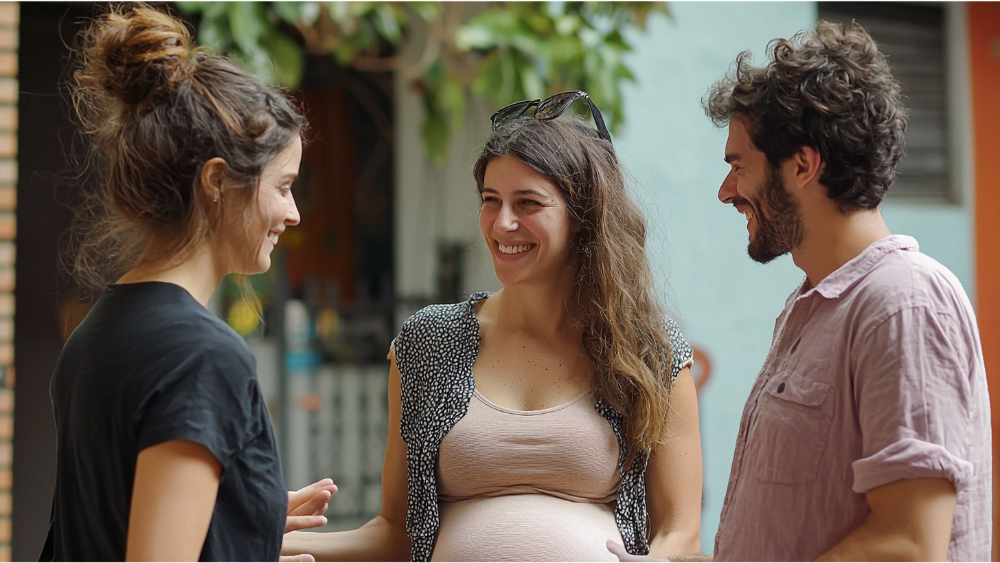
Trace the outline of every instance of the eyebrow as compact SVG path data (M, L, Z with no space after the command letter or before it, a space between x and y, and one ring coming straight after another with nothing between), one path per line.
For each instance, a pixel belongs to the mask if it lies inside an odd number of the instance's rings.
M519 196L536 196L544 198L549 198L549 195L535 190L527 189L520 189L512 192L512 195ZM481 192L488 192L498 194L500 193L496 190L488 187L484 187Z
M739 154L731 153L730 153L725 155L724 160L726 163L730 163L731 164L732 162L737 160L741 160L741 156Z
M279 181L293 180L297 178L299 173L295 172L297 173L287 173L279 177Z

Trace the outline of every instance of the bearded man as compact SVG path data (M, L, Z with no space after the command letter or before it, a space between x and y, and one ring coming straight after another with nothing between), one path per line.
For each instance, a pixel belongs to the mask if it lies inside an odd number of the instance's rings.
M717 195L747 217L750 258L763 264L789 252L806 277L788 299L776 323L772 344L744 410L715 546L715 560L990 560L992 499L990 407L983 358L974 311L956 276L920 251L914 238L890 234L878 207L894 179L903 148L906 118L899 87L875 42L863 28L820 22L816 28L770 44L769 63L755 68L746 52L740 55L731 73L713 86L702 102L706 113L718 127L729 127L724 160L732 166Z
M769 63L755 68L747 52L740 55L730 73L712 87L702 104L715 125L729 129L725 158L732 168L719 190L719 199L746 215L750 258L763 264L789 252L806 277L792 293L777 320L770 349L743 412L715 546L714 563L930 561L954 563L986 563L990 558L992 499L990 406L976 317L959 281L943 266L919 252L916 239L890 233L878 207L894 179L903 148L906 119L898 85L876 43L863 28L821 22L816 28L771 44ZM624 563L648 561L609 546ZM669 561L713 561L712 556L690 556Z

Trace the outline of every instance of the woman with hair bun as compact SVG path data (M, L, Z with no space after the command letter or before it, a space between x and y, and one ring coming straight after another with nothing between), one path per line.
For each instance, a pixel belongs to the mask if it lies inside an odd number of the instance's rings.
M270 255L284 229L300 221L290 187L298 172L306 121L290 100L223 57L192 48L190 35L182 21L140 3L111 10L85 30L71 89L97 185L77 217L73 270L77 280L104 288L91 311L66 342L50 385L58 436L57 477L50 529L42 559L67 560L277 560L283 531L324 524L322 512L335 487L328 479L291 494L285 492L273 431L255 374L255 360L244 340L205 308L225 275L262 273L270 267Z
M382 478L383 499L381 515L357 530L323 534L294 532L285 537L284 554L312 553L319 560L509 561L616 561L636 556L667 557L699 553L702 467L695 388L689 367L693 351L660 305L645 251L646 227L641 212L628 196L624 176L599 110L584 91L574 91L506 106L493 116L493 132L473 169L481 202L479 226L503 289L494 294L474 293L466 302L425 307L405 322L390 351L389 434ZM575 100L588 101L597 129L575 120L555 121Z

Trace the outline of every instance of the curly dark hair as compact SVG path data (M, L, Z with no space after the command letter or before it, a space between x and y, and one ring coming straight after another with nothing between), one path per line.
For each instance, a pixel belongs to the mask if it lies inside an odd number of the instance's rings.
M820 20L815 29L800 32L790 39L775 39L768 46L770 63L762 67L752 67L749 51L741 53L729 73L712 87L701 102L707 116L719 127L725 127L735 116L742 119L755 146L764 153L772 167L776 167L807 145L819 153L825 166L819 177L830 198L838 203L841 211L877 208L895 178L897 165L903 155L907 113L901 102L900 85L892 76L889 65L873 39L861 25L854 23L847 29L836 23Z

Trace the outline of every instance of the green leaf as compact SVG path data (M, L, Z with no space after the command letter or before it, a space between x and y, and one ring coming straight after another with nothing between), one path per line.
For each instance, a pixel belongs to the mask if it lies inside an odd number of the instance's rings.
M461 51L467 51L475 49L487 49L496 46L498 39L497 35L490 27L477 24L471 24L460 27L456 32L456 46Z
M243 54L243 59L251 71L262 81L269 84L273 84L276 82L275 77L275 70L268 54L264 49L258 46L253 46L253 48Z
M302 2L284 1L277 2L273 2L269 5L279 17L282 20L293 25L297 24L302 19Z
M206 18L202 20L198 33L198 40L200 44L213 47L222 51L226 51L231 43L231 36L229 32L228 27L216 20Z
M603 39L599 33L595 29L585 27L585 28L580 29L578 35L585 49L592 49L600 47Z
M293 40L287 36L277 32L273 32L263 38L262 45L269 54L276 74L277 82L286 88L292 89L297 88L301 81L303 75L305 62L301 47Z
M461 83L457 80L450 78L445 80L440 92L439 97L442 105L448 114L448 120L451 124L451 128L457 131L461 129L464 124L465 110L465 92Z
M493 9L481 13L473 17L465 26L479 26L489 30L498 36L505 34L514 32L516 27L516 21L511 11L504 9Z
M392 44L398 44L402 39L402 30L395 14L391 7L381 4L375 12L375 21L381 35L387 39Z
M539 74L533 66L529 62L521 67L521 81L523 89L526 99L546 98L545 87Z
M496 94L499 90L502 82L499 70L500 59L499 52L495 51L488 54L482 62L479 75L473 82L472 87L473 92L478 95L487 97L494 101L496 100Z
M303 21L309 25L315 25L319 18L321 11L321 7L319 2L303 2L300 13Z
M261 5L253 2L232 2L229 6L228 15L233 39L242 50L249 53L258 45L265 29L269 26L260 9Z
M437 16L441 9L441 5L440 2L408 2L404 4L416 13L417 16L426 21L433 19Z
M573 35L582 25L582 20L578 16L569 15L565 15L555 19L555 31L561 35Z
M445 163L447 155L447 148L450 136L450 129L443 114L439 112L432 113L428 112L426 115L421 127L421 137L430 159L435 165L440 166Z
M341 23L343 25L347 19L351 18L350 8L348 2L326 2L326 4L330 18L335 22Z
M177 7L179 8L181 12L189 14L198 14L202 13L203 9L203 2L193 1L180 1L176 3Z
M203 13L206 18L214 19L218 19L226 17L226 14L229 8L229 2L212 1L210 2L203 2Z

